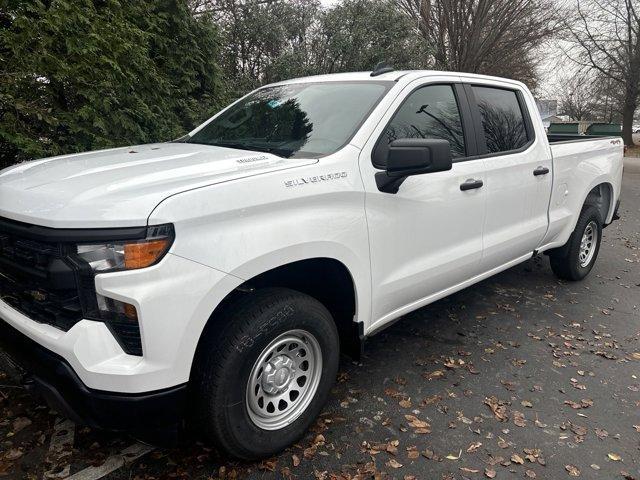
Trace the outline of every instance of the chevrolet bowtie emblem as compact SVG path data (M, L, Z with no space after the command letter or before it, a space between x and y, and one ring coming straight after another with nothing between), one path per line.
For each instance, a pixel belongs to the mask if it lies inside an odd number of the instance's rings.
M47 296L46 294L40 291L37 290L33 290L28 292L32 297L34 300L38 301L42 301L46 300Z

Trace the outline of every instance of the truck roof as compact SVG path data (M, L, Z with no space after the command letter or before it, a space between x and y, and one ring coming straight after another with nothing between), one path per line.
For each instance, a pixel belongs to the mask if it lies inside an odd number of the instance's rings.
M301 83L326 82L337 81L391 81L397 81L398 79L411 71L393 71L372 77L371 75L372 71L365 71L361 72L352 72L328 74L317 75L290 79L279 82L275 82L274 85L282 84Z
M350 81L369 81L373 82L388 81L396 82L402 79L408 81L418 78L427 76L454 75L469 80L486 80L514 84L522 87L526 87L521 82L507 78L461 72L429 70L395 70L375 76L371 76L371 71L341 73L327 74L295 78L273 83L270 85L279 85L299 83L304 83Z

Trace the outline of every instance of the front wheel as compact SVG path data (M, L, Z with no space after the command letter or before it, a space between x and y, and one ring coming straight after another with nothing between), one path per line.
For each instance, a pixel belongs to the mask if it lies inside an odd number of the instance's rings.
M329 312L320 302L304 294L284 289L263 289L244 297L226 309L222 317L215 322L221 329L207 332L196 361L194 382L199 425L210 440L227 453L244 460L253 460L273 455L298 440L305 432L321 411L336 377L339 358L339 338L335 324Z
M574 281L581 280L587 276L595 263L600 247L602 235L602 220L599 212L594 206L587 206L582 210L575 229L566 245L557 251L550 254L550 261L552 270L559 278Z

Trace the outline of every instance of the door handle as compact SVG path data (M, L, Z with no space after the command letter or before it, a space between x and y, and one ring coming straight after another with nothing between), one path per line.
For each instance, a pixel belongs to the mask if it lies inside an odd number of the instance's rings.
M460 185L460 190L464 191L468 190L481 188L483 185L483 181L481 180L471 179L467 179L465 182Z
M541 166L538 166L533 172L533 174L534 176L545 175L549 173L549 168Z

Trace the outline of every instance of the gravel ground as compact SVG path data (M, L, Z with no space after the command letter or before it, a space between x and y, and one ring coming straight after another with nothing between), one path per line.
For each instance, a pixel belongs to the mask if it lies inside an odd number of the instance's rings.
M117 453L136 443L131 439L58 423L56 415L0 374L0 475L10 479L41 478L46 469L54 479L75 473L74 479L228 479L243 478L396 479L535 478L640 479L640 219L640 174L625 174L620 221L606 229L597 264L589 277L581 283L564 283L554 278L544 255L413 313L368 341L361 364L344 359L336 388L319 421L300 443L275 458L254 465L231 462L197 442L174 450L155 450L104 476L110 465L118 466L123 457ZM50 447L51 438L64 438L59 447Z

